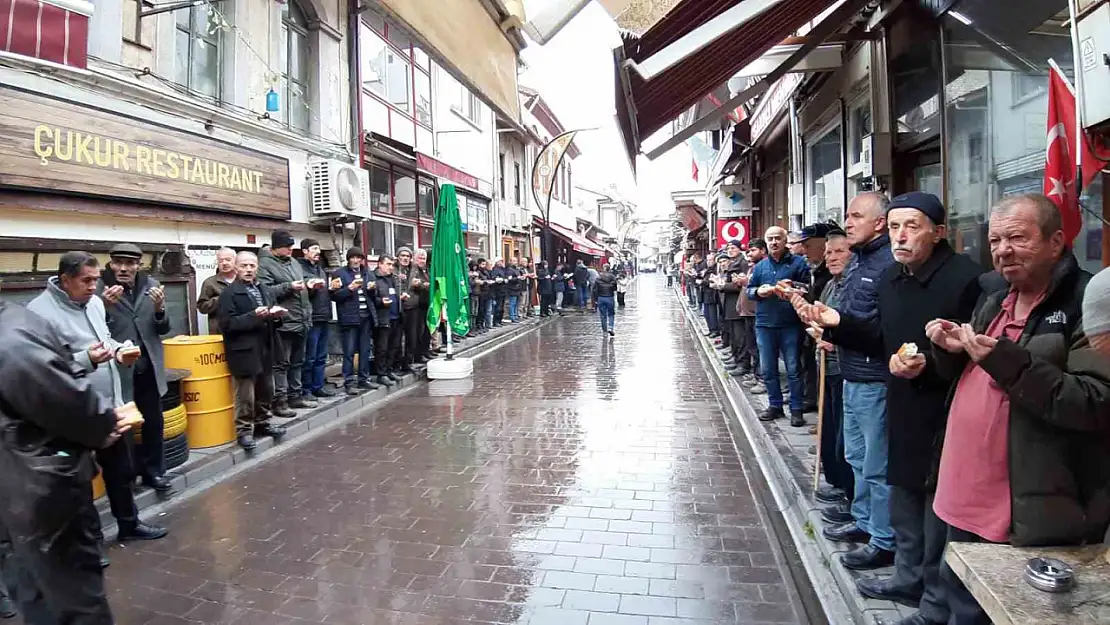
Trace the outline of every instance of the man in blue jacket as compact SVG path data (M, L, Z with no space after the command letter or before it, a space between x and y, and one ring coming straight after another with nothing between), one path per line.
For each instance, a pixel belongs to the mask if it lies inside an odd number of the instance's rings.
M757 302L755 327L760 361L770 407L758 418L762 421L772 421L784 416L783 399L779 378L778 363L780 354L786 366L790 397L791 426L804 427L804 384L799 365L802 325L792 305L783 296L783 291L775 286L782 284L808 285L810 275L809 268L805 257L793 255L786 248L786 230L775 225L767 230L764 238L770 254L758 263L754 269L746 290L749 299Z
M377 284L365 267L365 254L361 248L353 247L346 252L347 266L335 272L335 277L339 282L338 287L332 290L331 298L335 301L342 340L343 356L342 369L345 391L349 395L357 395L363 390L374 390L381 387L371 379L374 344L373 340L374 330L377 324L377 309L374 302ZM356 353L358 358L357 372L355 366Z

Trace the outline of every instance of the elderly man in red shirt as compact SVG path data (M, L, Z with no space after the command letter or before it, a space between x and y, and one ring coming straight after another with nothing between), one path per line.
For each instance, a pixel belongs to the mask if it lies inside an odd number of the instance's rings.
M1101 541L1110 521L1110 394L1110 361L1094 351L1083 331L1081 305L1090 274L1080 268L1064 237L1060 214L1053 203L1041 194L1009 195L991 210L989 240L993 264L1005 283L983 294L969 324L960 325L941 319L930 321L926 329L937 365L961 373L954 387L938 473L934 512L949 526L948 541L1007 542L1017 546L1067 545ZM991 623L989 618L947 565L940 571L951 612L949 625Z

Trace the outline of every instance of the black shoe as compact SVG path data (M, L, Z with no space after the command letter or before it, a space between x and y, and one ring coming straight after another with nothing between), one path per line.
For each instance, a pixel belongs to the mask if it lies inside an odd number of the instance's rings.
M238 435L237 440L239 446L243 449L249 451L256 448L257 444L252 433L245 433Z
M873 599L893 601L914 609L919 605L922 595L921 589L914 589L901 586L897 586L892 583L892 578L861 578L856 581L857 589L861 595ZM923 625L931 622L915 613L914 617L920 617ZM908 621L899 621L903 624ZM916 621L909 621L910 624Z
M129 523L119 523L118 540L122 542L133 540L155 540L160 539L166 536L169 532L164 528L148 524L140 521Z
M850 511L849 506L837 503L826 507L822 509L821 514L822 520L831 525L841 525L854 522L854 519Z
M285 427L268 423L263 423L255 426L254 431L254 436L270 436L276 441L281 439L285 435L286 431Z
M784 417L784 413L781 407L768 407L758 418L760 421L767 422L773 421Z
M805 419L801 411L793 411L792 409L791 414L790 425L793 427L804 427L806 423Z
M9 619L14 618L17 614L14 604L6 594L0 597L0 619Z
M402 377L396 372L391 372L386 375L391 379L391 380L397 383L401 382L402 381Z
M345 391L346 395L351 396L355 396L360 394L360 389L352 385L345 385Z
M743 368L735 367L733 368L728 368L728 372L730 376L740 378L747 376L749 372L744 370Z
M845 492L839 488L831 486L824 486L817 489L815 493L815 499L819 502L829 504L839 503L847 500Z
M377 382L379 385L387 387L387 388L395 386L396 384L392 377L382 374L377 378Z
M311 400L304 397L296 397L288 401L288 407L292 409L308 409L317 407L318 403L314 400Z
M109 559L103 555L99 559L99 565L102 571L103 570L109 567L111 563Z
M871 570L891 566L894 562L895 555L893 551L884 550L869 544L861 546L854 550L840 555L840 562L847 568L854 570Z
M816 403L810 402L812 403L806 403L803 408L803 413L811 413L818 412L818 407Z
M358 388L364 390L376 390L381 388L380 385L369 380L358 382Z
M897 621L892 625L945 625L945 622L939 622L928 619L919 612L903 619ZM909 607L917 607L916 603ZM878 623L878 618L876 622Z
M853 522L840 525L825 527L822 532L825 538L835 542L852 543L867 543L871 538L869 534L859 529L853 520Z
M337 393L325 387L322 388L311 392L316 397L320 398L324 398L335 397Z
M165 493L173 489L169 480L162 476L155 476L153 477L143 477L141 482L145 485L160 493Z
M283 402L276 402L270 412L275 416L283 418L291 418L296 416L298 414L293 410L292 410L286 402L282 401Z

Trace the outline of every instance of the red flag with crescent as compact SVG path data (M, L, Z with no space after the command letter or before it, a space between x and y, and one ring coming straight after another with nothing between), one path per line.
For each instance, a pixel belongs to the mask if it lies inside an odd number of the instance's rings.
M1080 190L1089 185L1100 170L1099 161L1091 150L1090 140L1077 129L1076 97L1070 83L1054 66L1049 73L1046 161L1044 179L1044 194L1056 204L1061 213L1066 241L1072 243L1083 225L1078 201ZM1077 185L1076 175L1078 150L1082 150L1083 178L1081 185Z

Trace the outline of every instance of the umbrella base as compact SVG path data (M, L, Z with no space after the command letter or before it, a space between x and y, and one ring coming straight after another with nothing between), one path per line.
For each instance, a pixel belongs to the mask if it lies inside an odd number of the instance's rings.
M428 362L426 372L429 379L434 380L440 379L445 380L469 378L473 373L473 361L471 358L459 357L455 357L450 360L443 358L438 358Z

